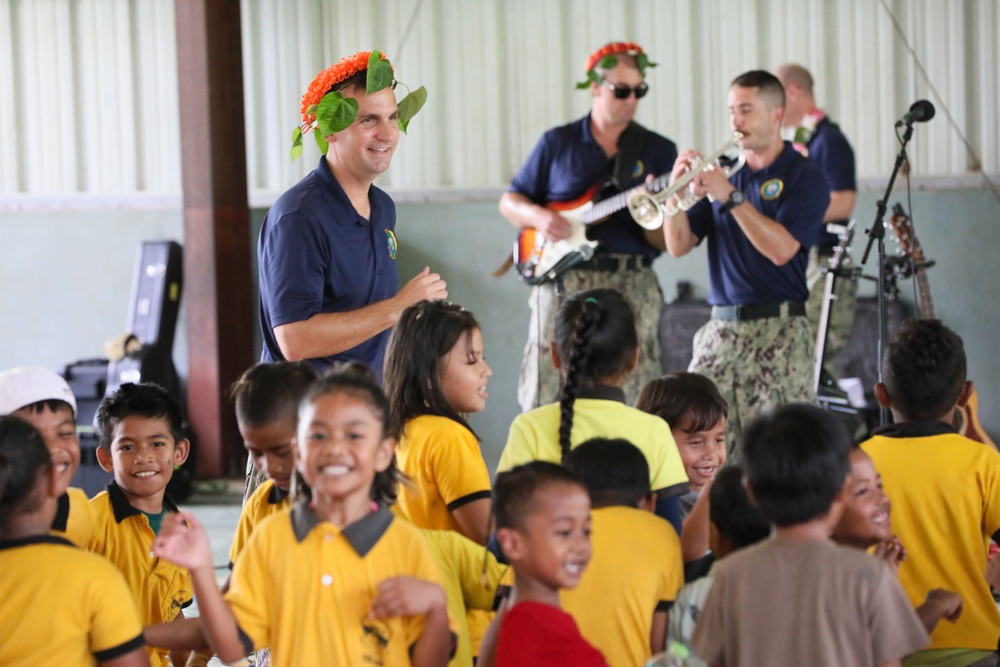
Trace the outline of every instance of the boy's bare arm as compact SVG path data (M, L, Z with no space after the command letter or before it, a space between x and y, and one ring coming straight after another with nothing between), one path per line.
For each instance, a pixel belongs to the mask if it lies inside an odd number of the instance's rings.
M702 489L690 513L684 520L680 537L683 563L687 563L704 557L709 548L709 507L708 497L712 481L708 481Z
M144 627L143 632L147 645L170 650L193 650L208 649L208 644L198 618L188 618L178 617L175 621L156 624Z
M662 652L666 649L667 633L669 615L669 611L655 611L653 615L650 637L650 646L652 654L656 654Z
M149 667L150 664L148 655L144 648L138 648L126 654L110 660L99 661L100 667Z

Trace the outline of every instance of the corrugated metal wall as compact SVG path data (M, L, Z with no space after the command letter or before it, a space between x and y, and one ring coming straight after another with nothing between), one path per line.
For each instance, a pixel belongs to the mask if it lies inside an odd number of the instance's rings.
M917 128L910 153L916 176L963 176L977 169L959 133L966 135L987 173L1000 173L1000 57L995 36L1000 33L1000 3L992 0L389 0L243 0L246 108L218 110L247 116L249 184L255 200L265 202L314 166L318 153L311 143L299 163L289 163L288 148L301 94L315 73L340 56L379 47L396 63L398 79L412 87L427 86L429 103L412 124L382 185L397 191L481 190L504 187L544 129L587 112L588 94L574 90L587 55L606 40L631 39L642 44L659 65L649 76L652 91L640 106L639 121L675 139L680 146L712 151L729 134L725 100L729 81L742 71L797 61L814 71L818 101L854 141L861 178L888 176L897 148L892 124L916 98L932 99L939 117ZM169 0L0 0L0 196L6 204L40 198L177 196L180 189L174 3ZM932 93L904 39L909 42L940 97ZM414 27L400 54L399 43L416 8Z

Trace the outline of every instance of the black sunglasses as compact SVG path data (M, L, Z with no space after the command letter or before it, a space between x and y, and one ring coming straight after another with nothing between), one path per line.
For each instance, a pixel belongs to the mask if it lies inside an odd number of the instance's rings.
M645 96L649 88L647 83L643 82L633 88L627 86L617 85L612 83L606 79L602 79L601 84L612 91L616 99L623 100L628 98L630 94L635 93L636 99L640 99Z

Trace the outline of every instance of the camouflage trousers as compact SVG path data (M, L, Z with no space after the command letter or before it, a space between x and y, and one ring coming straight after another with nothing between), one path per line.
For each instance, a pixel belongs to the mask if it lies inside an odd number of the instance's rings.
M558 281L532 287L529 303L531 311L528 340L524 350L518 386L518 399L523 412L555 400L560 384L560 374L551 363L551 348L553 343L556 312L563 301L576 292L599 288L609 288L619 291L629 300L635 312L640 349L638 367L629 375L623 388L630 406L634 402L645 383L662 375L658 331L663 302L663 296L655 272L649 267L638 269L620 269L616 271L600 271L573 269L563 274ZM617 254L610 257L625 257Z
M741 322L712 319L696 332L693 344L693 356L689 369L713 380L729 407L726 436L728 457L734 462L739 460L739 441L743 428L764 410L789 402L816 402L814 388L814 342L807 319L800 316L767 318Z
M857 282L838 276L834 281L833 300L830 308L829 323L824 360L826 370L836 377L836 367L834 361L847 342L854 324L857 289ZM806 312L815 341L816 340L824 295L827 259L819 257L817 247L810 250L806 277L810 292L809 298L806 304ZM849 268L852 264L849 256L845 256L844 266Z

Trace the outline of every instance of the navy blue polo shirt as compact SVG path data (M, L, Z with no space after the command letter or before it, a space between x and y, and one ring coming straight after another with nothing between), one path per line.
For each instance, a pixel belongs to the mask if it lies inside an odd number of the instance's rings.
M580 197L594 186L600 188L610 180L614 171L615 157L609 158L590 132L589 115L545 133L511 183L509 191L521 194L537 204L572 201ZM603 252L641 255L655 259L661 252L646 242L642 229L633 220L627 210L623 208L598 225L591 227L588 237L599 242ZM630 179L622 185L624 190L642 184L650 172L655 176L669 174L677 157L676 144L666 138L647 129L636 167Z
M838 126L825 117L817 124L816 129L807 146L809 159L819 166L827 179L831 191L856 191L856 185L854 152L849 142ZM817 241L818 245L832 245L838 242L838 236L827 232L824 227L821 231ZM832 224L848 225L849 220L832 220Z
M744 194L748 203L764 215L783 225L800 244L800 249L788 263L779 267L754 248L731 213L720 213L723 202L711 202L706 198L698 202L688 213L691 229L700 241L707 237L710 280L709 302L714 305L762 304L786 301L805 302L808 297L805 275L809 249L814 243L830 200L830 191L825 177L817 166L797 152L789 142L784 142L784 149L773 163L758 172L745 167L732 176L731 183Z
M396 260L395 207L390 197L374 185L370 187L371 220L363 219L354 208L322 157L317 168L281 196L267 213L260 234L258 248L260 295L260 317L264 344L260 361L284 360L273 333L273 327L308 319L315 314L350 311L393 297L398 291L399 278ZM355 360L366 363L380 378L389 329L340 354L308 360L320 370L337 361Z

